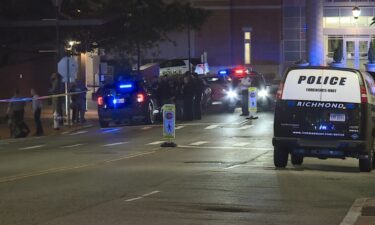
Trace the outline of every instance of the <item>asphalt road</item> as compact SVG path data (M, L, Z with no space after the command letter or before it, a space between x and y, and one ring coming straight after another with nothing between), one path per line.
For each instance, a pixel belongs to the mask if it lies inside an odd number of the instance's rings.
M123 225L215 224L296 225L331 225L340 223L352 204L358 198L375 196L375 173L359 173L356 159L338 160L330 160L306 159L302 166L295 167L289 164L287 169L277 170L273 167L273 150L271 142L273 125L273 113L259 113L259 119L251 122L236 114L223 113L206 115L201 121L176 124L176 138L177 148L161 148L162 138L162 125L146 126L124 126L101 129L97 126L84 130L59 136L0 141L0 225Z

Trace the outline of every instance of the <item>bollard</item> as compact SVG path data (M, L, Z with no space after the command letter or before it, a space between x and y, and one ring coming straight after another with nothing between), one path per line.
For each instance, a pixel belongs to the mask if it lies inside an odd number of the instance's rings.
M163 116L163 138L167 140L167 141L162 144L161 143L161 147L176 147L177 145L171 140L175 139L175 105L173 104L166 104L162 106Z

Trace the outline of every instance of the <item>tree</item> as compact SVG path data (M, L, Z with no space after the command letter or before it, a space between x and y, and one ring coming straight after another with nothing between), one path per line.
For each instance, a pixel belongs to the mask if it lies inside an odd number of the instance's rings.
M192 29L199 29L207 18L209 14L206 10L194 8L189 4L184 4L179 1L169 2L162 0L128 0L124 1L114 0L64 0L59 11L59 20L100 19L104 25L98 26L61 27L61 40L75 39L81 41L81 45L76 47L81 51L85 51L89 50L91 43L96 42L100 47L115 50L123 50L129 55L139 55L142 48L149 48L157 46L157 42L167 40L171 41L168 35L170 31L186 29L187 23L187 18ZM51 0L0 0L0 21L17 20L39 20L47 18L54 18L55 9ZM54 27L42 28L36 28L41 32L34 32L25 39L25 31L29 29L7 29L9 35L7 40L0 36L0 44L4 45L14 44L18 46L20 41L26 46L39 41L54 43Z

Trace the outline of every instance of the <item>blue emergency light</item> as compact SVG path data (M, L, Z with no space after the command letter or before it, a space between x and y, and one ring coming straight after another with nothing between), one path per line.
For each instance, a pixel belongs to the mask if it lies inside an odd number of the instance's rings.
M220 75L224 75L222 76L227 75L229 74L229 71L225 69L221 70L219 70L218 73Z
M129 89L133 88L133 84L129 83L125 84L123 84L119 85L119 88L122 89Z

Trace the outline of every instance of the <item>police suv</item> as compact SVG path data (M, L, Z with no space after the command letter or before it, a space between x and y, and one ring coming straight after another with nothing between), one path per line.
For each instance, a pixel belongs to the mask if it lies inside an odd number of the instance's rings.
M342 68L312 67L296 67L288 70L279 86L275 111L273 144L274 148L274 163L276 167L287 167L289 153L291 157L291 162L295 165L302 165L304 157L314 157L322 159L331 158L342 158L351 157L359 159L359 170L365 172L370 172L375 165L374 151L375 85L373 78L366 72L362 72L354 69Z

